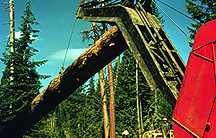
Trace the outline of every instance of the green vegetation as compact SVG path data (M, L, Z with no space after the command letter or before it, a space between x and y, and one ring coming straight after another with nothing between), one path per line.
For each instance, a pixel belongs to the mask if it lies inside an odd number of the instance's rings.
M104 132L103 131L102 103L101 98L99 92L98 84L91 78L83 87L81 87L75 92L54 111L47 116L38 123L26 136L31 137L35 137L50 138L54 137L58 138L71 137L103 137ZM128 50L123 55L119 64L119 69L118 74L115 71L115 78L117 74L118 78L115 79L116 89L116 136L121 138L121 135L124 130L128 130L131 137L136 137L138 132L137 128L136 95L135 72L135 61L133 57ZM143 118L144 132L150 130L161 129L163 117L171 118L171 107L160 91L153 92L148 90L150 89L146 85L144 77L142 75L141 71L139 71L139 91L142 103L143 111L142 109ZM106 84L105 89L106 93L108 93L108 81L105 77ZM115 65L113 71L117 70ZM108 96L108 102L109 100L109 94ZM157 97L154 95L157 94Z
M189 26L188 28L190 33L190 37L193 41L195 33L197 30L201 25L202 24L207 22L208 21L212 20L216 18L216 4L215 0L186 0L186 7L188 11L188 12L196 22L191 24L190 28Z
M8 47L4 55L3 62L6 66L1 80L0 95L0 130L9 121L15 117L24 114L29 107L33 97L37 95L41 87L40 80L48 77L37 73L36 68L44 64L47 61L33 61L32 58L38 51L31 46L36 37L38 37L38 30L33 29L33 26L38 24L32 13L30 1L28 1L22 18L22 22L20 26L21 38L16 40L15 53L10 53ZM35 137L42 138L65 138L78 137L80 138L85 137L89 138L98 137L103 137L104 133L103 124L102 103L98 86L98 84L92 77L86 84L78 89L65 101L61 104L52 112L45 117L28 132L26 133L25 138ZM121 135L124 130L128 130L130 134L130 137L136 137L138 133L137 123L136 88L136 64L132 54L127 50L116 63L113 69L116 98L115 100L116 108L116 136L121 138ZM165 117L171 120L171 114L172 108L160 90L150 91L149 87L147 86L146 81L139 69L139 92L139 96L141 100L143 127L143 132L151 130L160 129L163 123L162 120ZM108 80L105 78L106 85L105 90L109 102L108 85ZM155 7L153 12L162 20ZM14 68L14 72L11 74L11 64ZM85 34L84 38L89 36L88 32L84 32ZM13 80L9 80L10 76L12 76Z
M21 19L21 23L20 27L21 37L15 41L15 52L10 52L9 45L7 48L1 60L6 66L1 79L0 94L0 129L2 129L9 121L15 117L20 116L26 112L26 109L30 109L29 107L32 100L38 93L41 86L40 79L44 79L49 76L40 75L36 70L41 65L45 64L46 60L40 61L33 61L32 58L38 51L31 46L34 41L38 36L38 30L33 29L33 26L38 24L31 10L31 5L30 1L27 1L25 10L23 15ZM10 125L14 125L13 123Z

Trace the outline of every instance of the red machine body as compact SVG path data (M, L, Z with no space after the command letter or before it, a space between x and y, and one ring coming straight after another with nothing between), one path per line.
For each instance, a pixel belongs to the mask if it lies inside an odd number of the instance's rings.
M173 113L173 120L174 138L192 138L196 137L203 138L216 138L216 19L203 25L196 34L194 44L189 58L184 77L183 81L176 104L175 109Z

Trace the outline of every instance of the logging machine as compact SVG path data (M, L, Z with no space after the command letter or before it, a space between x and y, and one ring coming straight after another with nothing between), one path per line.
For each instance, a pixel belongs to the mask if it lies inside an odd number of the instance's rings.
M187 66L185 66L180 56L163 29L162 26L155 16L148 12L149 10L148 5L138 3L134 5L128 0L121 1L117 0L110 1L104 0L98 2L94 0L89 0L88 2L84 1L80 5L77 11L77 18L93 22L106 23L112 26L99 40L53 80L44 91L34 98L31 105L28 110L22 116L18 116L10 122L5 125L0 131L0 137L17 137L23 133L66 98L74 91L88 80L92 76L127 49L129 49L133 55L143 74L145 79L148 84L151 91L162 91L174 109L173 116L173 129L175 138L216 138L216 102L215 104L216 93L216 20L211 21L203 25L196 34L195 41L188 62ZM112 42L112 46L108 45Z
M216 95L216 36L216 20L204 24L199 30L196 35L194 44L186 68L181 58L173 45L167 36L161 25L155 16L146 11L144 7L139 3L135 5L127 4L126 6L118 5L112 5L106 4L102 6L98 5L90 6L84 3L79 7L77 14L77 18L93 22L102 22L117 26L121 35L126 42L127 46L132 53L152 91L161 90L175 109L173 113L173 122L174 138L192 138L196 137L201 138L216 138L216 105L215 101Z

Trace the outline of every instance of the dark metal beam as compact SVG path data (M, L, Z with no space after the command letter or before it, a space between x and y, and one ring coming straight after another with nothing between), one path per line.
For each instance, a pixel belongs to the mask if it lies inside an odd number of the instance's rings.
M183 62L181 58L176 50L163 30L162 27L155 17L144 10L142 6L138 7L134 7L134 9L122 6L109 6L111 7L91 8L85 8L81 7L78 9L77 16L79 18L85 20L97 22L104 22L109 23L116 24L123 35L126 42L128 46L136 60L139 66L152 91L158 89L162 90L172 104L174 105L181 82L185 67Z

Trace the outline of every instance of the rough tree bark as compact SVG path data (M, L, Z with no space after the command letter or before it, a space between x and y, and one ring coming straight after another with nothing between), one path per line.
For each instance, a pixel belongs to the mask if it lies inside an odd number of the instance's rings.
M23 112L18 115L12 120L6 124L0 131L0 137L8 137L6 138L14 137L18 137L21 135L50 111L54 109L58 104L64 100L80 86L84 83L93 75L103 68L107 64L111 62L114 58L118 56L127 48L126 43L122 35L118 30L119 29L115 26L110 29L111 30L106 31L102 37L90 48L86 51L66 69L63 73L59 75L52 81L50 83L46 89L34 98L31 105ZM105 44L112 42L116 44L116 45L111 46Z
M105 87L104 74L104 69L102 69L101 71L100 69L99 76L100 92L100 93L102 100L102 107L103 117L104 133L104 138L108 138L109 136L109 128L108 119L107 104L106 97L107 99L106 95L104 87Z
M110 100L110 138L114 138L116 137L115 134L115 93L113 87L113 82L112 67L112 63L109 63L108 66L108 72L109 84Z
M14 12L14 0L9 0L9 44L10 52L11 54L15 52L15 27ZM12 81L13 81L14 77L13 79L14 69L14 61L12 61L10 67L10 71L11 75L9 76L9 80Z
M9 42L10 52L13 53L15 52L15 46L14 48L15 42L15 28L14 13L14 0L9 0L9 35L10 33Z

